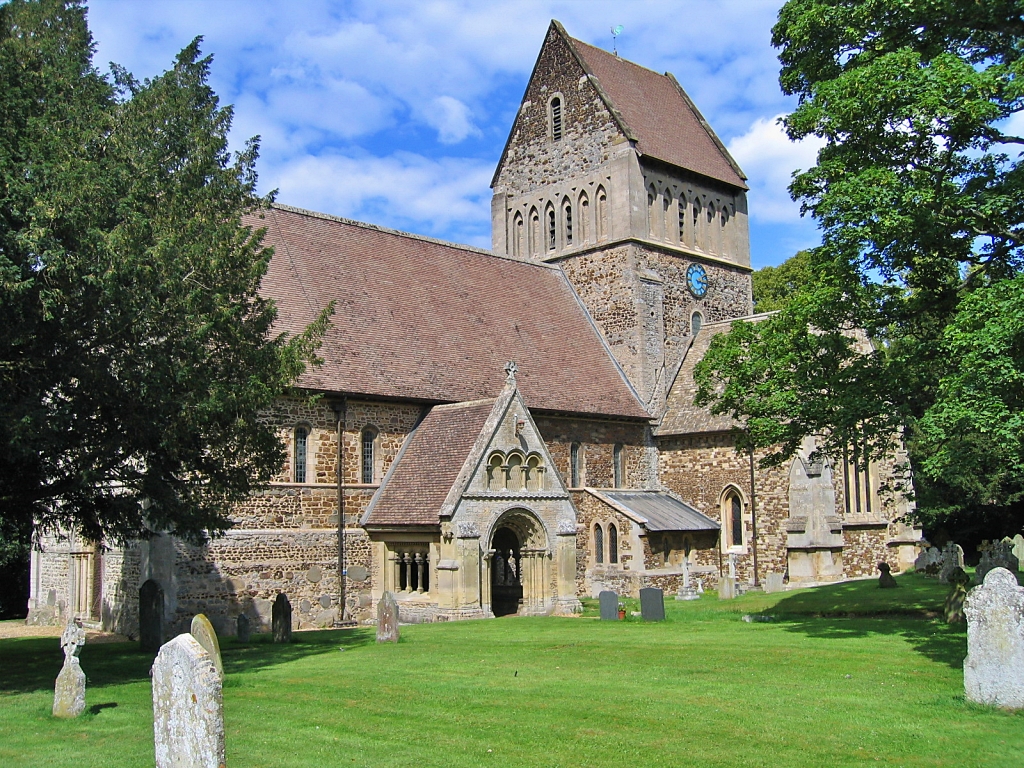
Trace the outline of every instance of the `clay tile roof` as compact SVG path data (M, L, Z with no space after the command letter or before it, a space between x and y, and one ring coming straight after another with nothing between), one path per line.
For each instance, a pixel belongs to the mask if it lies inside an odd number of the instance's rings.
M655 433L660 436L687 434L703 432L726 431L738 426L738 422L728 416L712 414L709 408L693 405L697 388L694 378L694 370L697 364L705 355L713 338L718 334L729 331L734 320L720 322L705 324L693 340L682 361L667 398L665 414ZM765 318L766 313L737 319L756 323Z
M434 407L408 439L362 523L368 526L414 525L438 525L439 511L446 499L495 404L494 398L487 400Z
M587 69L597 78L599 85L637 140L637 148L642 154L735 186L746 188L744 175L723 145L675 79L669 74L662 75L583 42L571 38L571 42Z
M531 409L642 418L649 418L559 268L498 257L483 251L275 204L262 219L252 216L245 223L267 229L265 243L276 249L260 292L277 300L279 330L296 333L304 329L331 300L337 302L332 322L319 353L325 363L301 376L298 386L316 390L434 402L464 402L489 397L504 380L504 367L509 360L517 361L519 389Z

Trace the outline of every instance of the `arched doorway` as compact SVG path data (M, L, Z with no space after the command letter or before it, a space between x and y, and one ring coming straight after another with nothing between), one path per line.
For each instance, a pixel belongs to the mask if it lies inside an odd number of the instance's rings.
M511 528L504 526L495 531L492 544L494 551L491 570L491 587L492 611L496 617L517 613L523 597L521 546L519 538Z

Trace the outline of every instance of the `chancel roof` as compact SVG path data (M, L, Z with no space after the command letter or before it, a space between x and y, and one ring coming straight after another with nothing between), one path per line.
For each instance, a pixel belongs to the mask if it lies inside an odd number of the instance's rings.
M492 395L508 360L517 362L519 390L530 409L635 418L649 417L559 268L495 256L488 252L275 204L262 217L249 217L247 224L267 228L265 242L276 250L260 291L277 302L279 330L298 334L333 300L336 308L319 354L325 364L305 371L298 386L332 392L433 402L467 402Z
M647 530L656 532L667 531L716 531L720 529L719 523L701 513L673 495L663 491L641 490L625 490L587 489L594 495L606 502L610 501Z
M738 187L746 188L745 177L722 143L672 75L658 73L583 42L566 36L588 73L595 77L601 90L620 119L628 137L636 141L637 148L642 154ZM558 29L565 34L559 24Z
M407 440L362 521L363 526L424 525L438 525L440 511L495 405L496 398L486 400L433 407Z

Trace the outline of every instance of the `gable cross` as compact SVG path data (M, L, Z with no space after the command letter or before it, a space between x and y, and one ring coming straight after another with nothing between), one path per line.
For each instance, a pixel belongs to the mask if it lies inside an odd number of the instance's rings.
M518 368L515 361L509 361L506 365L504 369L507 374L507 381L514 383L516 374L518 370Z

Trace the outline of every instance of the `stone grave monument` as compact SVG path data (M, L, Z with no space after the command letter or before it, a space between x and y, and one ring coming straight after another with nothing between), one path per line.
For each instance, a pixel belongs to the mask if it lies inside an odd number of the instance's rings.
M1012 544L1011 553L1018 559L1018 569L1024 568L1024 537L1019 533L1012 538L1013 546Z
M164 598L163 589L157 581L150 579L143 583L139 590L139 629L140 649L145 652L156 654L164 641Z
M986 574L983 584L970 590L964 608L967 620L968 654L964 661L964 681L966 698L974 702L1012 709L1024 708L1024 588L1019 586L1015 574L1007 569L995 567Z
M249 617L243 613L238 615L236 626L236 638L239 643L247 643L250 641L251 633L251 623Z
M942 564L942 551L937 547L928 547L921 552L916 559L914 564L915 570L933 576L938 574Z
M975 584L981 584L989 571L999 566L1016 574L1020 563L1012 553L1012 543L1008 541L983 541L978 549L981 553L981 558L975 571L974 580Z
M688 557L684 557L682 561L683 573L683 580L675 597L676 600L696 600L700 597L697 591L692 585L690 578Z
M661 621L665 620L664 596L663 590L656 588L641 588L639 592L640 593L641 615L645 621Z
M204 614L197 614L191 622L190 633L210 655L210 656L219 674L223 680L224 672L219 643L214 627Z
M78 619L70 619L61 636L61 647L65 655L64 664L56 680L52 713L55 718L76 718L85 710L85 697L86 677L80 666L78 655L85 643L85 633Z
M161 647L151 670L153 699L156 768L223 768L225 761L225 738L223 714L222 679L209 653L191 634L181 634Z
M719 580L718 589L719 599L732 599L736 597L736 582L734 577L728 576L722 576Z
M970 582L970 578L962 568L956 568L947 581L953 586L944 603L944 618L949 624L961 623L965 622L964 605L967 594L967 587Z
M390 591L385 591L377 606L377 632L376 639L378 643L392 642L397 643L400 637L399 618L399 607L394 594Z
M273 604L272 611L272 621L273 643L287 643L291 642L292 629L292 607L287 597L284 593L279 593Z
M600 613L601 620L608 620L617 621L619 617L618 614L618 594L612 591L606 590L599 593Z
M891 568L889 564L883 561L884 562L879 562L877 566L880 573L878 585L881 589L896 588L899 586L895 579L891 573Z
M769 572L766 576L764 587L764 593L774 593L784 591L784 574L779 572Z
M962 570L964 566L964 560L962 547L951 541L947 543L942 552L942 557L941 568L939 574L939 578L941 582L951 584L950 578L957 569Z

